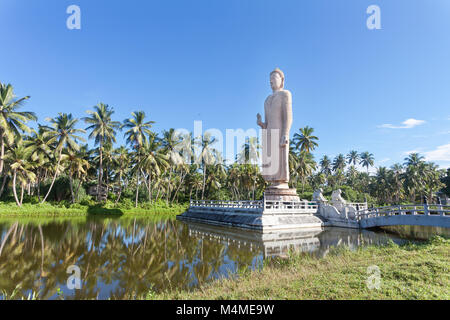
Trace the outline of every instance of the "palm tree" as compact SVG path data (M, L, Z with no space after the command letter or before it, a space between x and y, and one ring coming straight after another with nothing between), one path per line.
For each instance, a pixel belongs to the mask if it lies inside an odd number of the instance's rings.
M357 151L353 150L348 153L347 158L348 164L354 164L352 165L356 166L358 162L359 164L360 157L359 153Z
M440 176L439 166L433 163L426 163L424 170L424 177L423 181L424 185L424 196L426 196L429 202L432 203L434 193L442 189L445 185L441 180L441 174Z
M91 132L88 139L95 139L95 145L99 145L99 166L98 175L97 196L97 200L100 201L100 188L103 182L103 149L105 144L109 144L111 145L116 142L116 130L120 128L120 123L116 121L112 121L112 116L114 112L113 108L108 105L100 103L96 106L94 106L94 111L86 111L91 116L83 118L84 122L90 125L85 129Z
M170 169L169 171L169 175L166 196L166 203L168 203L172 190L171 191L172 183L172 176L174 168L179 166L183 164L183 160L177 148L182 142L180 138L175 129L171 128L168 131L164 130L162 140L162 147L167 155L168 153L169 165Z
M214 164L216 160L217 152L212 146L217 140L208 133L206 133L202 136L201 136L197 142L201 148L201 152L198 160L199 160L202 166L203 170L203 177L202 196L202 200L204 200L205 191L207 176L207 166Z
M423 162L424 158L424 157L417 153L412 153L408 155L408 157L404 159L405 163L403 164L406 166L411 166L416 167L421 163Z
M84 141L86 140L78 135L80 133L85 133L85 130L81 129L76 129L75 127L79 119L73 118L72 114L60 113L56 118L48 118L47 121L50 122L52 127L45 127L48 131L49 139L49 143L55 144L55 154L57 154L57 163L55 169L54 175L50 186L48 191L42 202L43 203L45 202L51 191L59 173L60 165L62 157L63 148L67 147L68 148L73 150L78 151L79 149L78 141Z
M394 192L393 196L394 196L396 203L399 203L403 190L402 191L403 179L403 167L401 164L397 163L391 167L392 177L392 181Z
M301 181L302 185L302 192L306 191L305 190L305 186L306 180L313 172L316 168L316 163L312 154L311 154L306 151L301 151L299 155L298 156L298 164L296 170Z
M381 203L385 204L389 202L390 198L390 196L392 193L390 189L392 185L390 182L390 173L388 169L384 167L379 167L377 170L375 177L375 186L376 190L375 190L378 197L379 201L381 200Z
M241 152L237 155L237 159L238 163L243 164L249 164L248 172L251 173L250 178L252 182L252 187L251 185L252 193L252 199L255 200L255 193L258 176L261 173L257 164L260 156L259 150L260 148L259 141L257 137L248 137L246 141L242 148ZM291 161L291 154L289 158Z
M22 112L17 110L24 104L24 102L30 98L29 96L17 99L13 92L14 90L11 84L6 85L0 82L0 176L3 172L5 151L5 142L9 145L13 143L14 137L20 136L19 130L23 132L30 132L30 128L25 124L29 121L38 119L33 112Z
M260 156L259 149L260 149L260 145L257 137L249 137L244 144L241 151L237 156L237 159L238 163L245 164L247 163L252 164L257 164L258 160Z
M79 181L80 185L82 178L86 175L89 168L90 167L89 162L82 157L79 152L71 149L65 149L66 153L63 156L63 158L67 163L69 171L68 175L69 177L69 183L72 200L72 204L76 202L76 197L78 198L78 191L79 185L77 188L76 196L74 190L74 185L73 181L75 176Z
M26 147L30 147L32 151L31 159L37 164L37 172L36 177L37 181L36 183L38 199L41 201L40 192L40 183L42 176L45 171L45 166L52 160L53 156L52 149L52 145L48 131L45 126L39 125L38 131L33 130L33 135L29 139L24 141Z
M374 158L373 154L366 151L367 152L363 152L360 156L360 160L361 159L360 163L362 166L367 168L367 174L369 174L369 167L373 166L374 164Z
M349 186L354 186L355 184L356 179L358 175L358 171L354 165L352 165L348 168L347 173L347 184L351 185Z
M119 193L116 200L116 205L120 200L122 192L122 182L124 174L125 174L129 167L130 163L130 156L128 151L125 146L121 146L114 151L114 161L117 168L116 171L118 171L119 176L118 177L119 189Z
M123 129L123 128L128 129L125 133L126 142L132 146L136 150L137 160L136 165L139 166L141 154L141 150L147 138L145 138L153 133L151 131L152 125L156 122L152 121L145 121L146 116L144 111L131 112L132 117L124 121L120 128ZM136 207L138 206L139 188L139 169L135 170L136 174Z
M340 154L334 159L333 164L333 171L337 172L339 170L343 172L346 166L346 163L345 158L343 154Z
M309 153L315 149L318 145L317 140L318 142L319 138L313 135L314 129L308 126L304 127L306 128L300 128L300 134L296 133L294 135L294 142L297 149L301 151L305 151Z
M21 207L23 200L23 190L25 185L30 181L34 181L36 177L32 169L32 163L31 156L33 152L32 147L26 147L21 139L16 142L16 143L7 154L5 160L9 162L11 169L13 173L13 191L14 197L18 206ZM21 185L22 191L20 201L17 195L16 184L18 178Z
M322 159L321 159L319 163L321 168L321 172L325 174L327 176L331 174L331 161L329 157L325 155L324 155Z
M140 161L139 167L143 169L148 175L148 196L150 203L152 200L152 180L153 174L156 178L161 175L161 171L169 166L170 156L166 155L163 149L161 149L161 142L157 138L156 134L152 134L147 141L146 139L142 148L142 157Z

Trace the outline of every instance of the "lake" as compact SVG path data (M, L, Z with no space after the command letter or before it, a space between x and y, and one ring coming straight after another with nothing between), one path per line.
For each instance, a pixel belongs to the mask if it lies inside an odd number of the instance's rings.
M241 270L261 268L265 257L286 255L291 248L311 254L319 259L327 254L333 247L346 246L354 248L371 244L384 244L390 239L399 244L421 235L421 239L433 234L436 230L412 229L381 231L372 231L332 228L321 230L290 231L261 234L256 232L181 222L171 218L154 216L150 217L93 218L51 219L22 219L6 218L0 219L0 298L5 291L9 296L15 289L26 295L34 292L41 299L124 299L138 298L151 290L155 291L179 288L190 289L218 278L236 276ZM67 272L70 265L79 267L82 281L80 290L70 290L67 286L67 280L72 275ZM391 231L401 231L396 234Z

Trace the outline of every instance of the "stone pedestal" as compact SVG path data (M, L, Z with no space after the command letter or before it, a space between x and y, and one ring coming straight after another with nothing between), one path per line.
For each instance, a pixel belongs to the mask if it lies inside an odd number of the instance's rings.
M298 197L296 189L291 189L287 187L283 188L270 187L265 190L264 196L266 201L272 201L293 202L299 202L300 198Z

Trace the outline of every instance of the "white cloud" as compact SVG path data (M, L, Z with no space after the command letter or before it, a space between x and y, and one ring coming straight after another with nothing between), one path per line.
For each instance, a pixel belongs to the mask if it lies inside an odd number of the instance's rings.
M399 126L394 125L390 124L384 124L378 127L380 127L380 128L399 129L409 129L423 124L427 122L423 120L419 120L411 118L406 120Z
M403 155L408 156L413 153L421 153L422 151L418 149L416 150L412 150L403 152Z
M437 149L430 151L424 153L427 161L441 161L450 162L450 143L446 145L438 146Z

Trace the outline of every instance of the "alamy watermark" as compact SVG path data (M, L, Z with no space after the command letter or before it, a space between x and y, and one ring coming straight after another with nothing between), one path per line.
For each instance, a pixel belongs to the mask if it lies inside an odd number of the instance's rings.
M81 28L81 10L79 6L77 5L71 5L67 8L66 13L70 15L67 19L66 21L66 25L69 30L80 30Z
M70 275L67 280L67 288L70 290L79 290L82 288L81 277L81 270L78 266L74 265L72 265L67 268L67 274L71 274Z
M370 5L367 9L366 13L370 15L367 19L366 25L369 30L380 30L381 28L381 10L379 6L377 5Z
M235 129L225 129L225 133L221 129L212 128L204 131L202 121L195 121L193 133L183 128L177 129L173 132L172 141L176 142L175 148L171 152L170 158L178 164L216 165L219 164L248 164L262 166L267 174L275 174L279 171L280 157L280 149L283 145L281 133L279 129L258 129L250 128L246 130L241 128ZM264 145L269 147L263 148Z
M367 267L367 273L368 277L366 281L366 286L367 284L368 289L373 290L373 289L380 290L381 286L381 271L379 267L375 265L374 265Z

